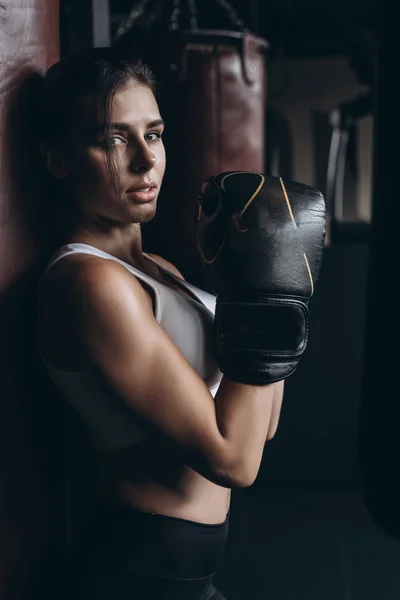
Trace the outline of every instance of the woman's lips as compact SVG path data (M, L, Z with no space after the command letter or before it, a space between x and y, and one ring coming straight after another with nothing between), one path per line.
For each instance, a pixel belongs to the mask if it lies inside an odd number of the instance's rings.
M129 197L138 202L143 203L149 202L155 199L157 195L157 187L149 187L151 188L146 188L136 191L128 191L126 192Z

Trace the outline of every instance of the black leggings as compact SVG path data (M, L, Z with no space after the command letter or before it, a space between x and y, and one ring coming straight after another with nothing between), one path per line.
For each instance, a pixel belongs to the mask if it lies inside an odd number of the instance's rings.
M213 576L223 555L228 529L228 517L223 524L210 525L108 505L101 505L72 553L73 560L69 578L72 583L67 596L73 600L226 600L212 585Z

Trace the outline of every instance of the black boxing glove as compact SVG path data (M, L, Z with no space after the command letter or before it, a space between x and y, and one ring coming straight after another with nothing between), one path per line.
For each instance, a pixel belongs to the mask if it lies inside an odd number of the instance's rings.
M325 203L323 195L315 188L295 182L251 172L225 172L209 178L203 186L198 208L197 231L200 253L210 275L213 289L217 296L214 333L214 350L220 369L230 380L255 385L269 384L286 378L294 372L307 344L309 332L308 304L320 272L325 236Z

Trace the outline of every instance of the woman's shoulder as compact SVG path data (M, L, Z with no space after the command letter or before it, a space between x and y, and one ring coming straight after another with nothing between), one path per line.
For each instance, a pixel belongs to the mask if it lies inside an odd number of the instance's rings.
M95 257L86 257L82 256L63 261L46 276L39 295L38 312L38 330L42 355L56 367L68 370L84 370L89 363L81 339L81 332L95 323L98 328L117 317L132 325L147 319L153 312L151 299L136 279L122 266L118 263Z
M42 279L43 284L51 289L55 289L55 287L66 286L72 291L76 287L80 287L86 281L93 281L97 278L103 281L105 276L116 276L119 272L120 276L124 273L124 269L116 262L107 260L101 257L88 254L76 254L66 256L51 265L45 273Z
M117 297L122 293L132 295L137 298L140 303L148 304L148 300L143 288L137 280L126 268L116 261L107 260L101 257L79 254L61 260L51 268L43 279L42 286L42 294L49 299L57 297L58 301L66 302L71 308L74 304L74 299L89 302L93 302L105 300L112 301L112 297Z

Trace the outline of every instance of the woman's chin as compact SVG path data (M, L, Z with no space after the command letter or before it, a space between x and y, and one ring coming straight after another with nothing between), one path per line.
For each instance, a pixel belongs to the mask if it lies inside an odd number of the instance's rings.
M157 205L156 201L152 201L139 206L135 206L133 210L130 211L132 217L135 222L145 223L153 219L156 213L156 209Z

